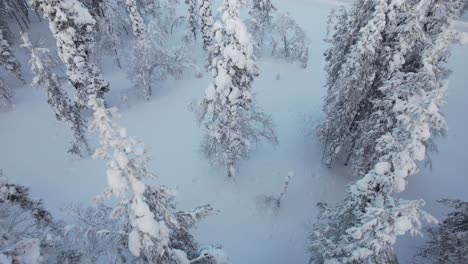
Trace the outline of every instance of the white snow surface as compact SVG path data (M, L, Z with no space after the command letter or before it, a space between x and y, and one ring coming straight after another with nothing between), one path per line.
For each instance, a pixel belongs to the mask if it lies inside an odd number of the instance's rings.
M119 106L122 116L120 124L128 128L128 134L141 139L147 147L151 160L148 165L159 177L158 181L176 189L178 193L176 199L178 208L189 210L201 204L210 203L219 212L206 218L193 233L201 244L221 244L232 264L303 264L308 262L307 240L308 226L314 220L317 213L316 203L320 201L337 202L344 197L346 184L351 181L349 169L338 166L328 169L321 164L321 147L315 136L306 136L307 131L321 120L322 97L326 94L323 86L325 78L323 52L327 45L322 41L325 36L327 16L332 8L350 1L328 0L291 0L275 2L279 10L289 12L305 30L310 40L310 60L308 69L302 69L298 66L265 58L259 60L260 75L253 85L259 105L274 118L280 143L277 148L262 144L251 153L251 159L242 162L235 180L227 180L222 169L210 165L198 151L204 130L198 127L193 113L187 110L190 102L202 98L211 80L211 74L205 73L204 78L197 79L188 73L183 79L167 81L156 91L150 102L142 101L124 103L120 100L121 91L132 86L124 73L109 65L104 66L105 77L111 84L111 91L108 95L109 106ZM10 179L30 187L33 196L43 198L45 206L60 218L59 208L68 203L75 202L91 204L94 197L103 191L109 177L122 185L117 175L110 171L107 175L104 162L90 158L80 159L66 153L71 136L66 125L56 120L46 101L46 92L25 86L15 88L14 109L0 115L0 167ZM468 200L467 153L468 110L466 106L468 73L467 61L468 46L454 46L450 67L453 71L450 80L447 104L443 108L449 125L448 138L438 139L439 153L432 154L433 168L422 168L418 175L408 179L409 183L402 197L414 199L423 198L427 203L426 210L440 219L448 211L435 200L446 197ZM295 172L279 210L273 212L261 210L255 201L258 195L277 192L289 170ZM401 263L408 263L424 238L405 236L398 240L396 247ZM34 25L31 38L49 34L48 27ZM98 147L97 134L89 134L93 147ZM25 53L16 46L19 59L26 63ZM403 218L398 228L403 232L407 222ZM140 245L133 245L132 251L139 251ZM203 57L198 59L200 66L206 61ZM47 46L56 44L47 39ZM282 75L280 81L275 78L276 74ZM27 80L32 79L24 69Z

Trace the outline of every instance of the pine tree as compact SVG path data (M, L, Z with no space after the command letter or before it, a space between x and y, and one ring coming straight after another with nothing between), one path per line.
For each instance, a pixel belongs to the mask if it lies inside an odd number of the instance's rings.
M81 156L87 155L91 152L85 135L87 130L86 122L81 115L79 107L71 102L66 93L62 88L65 84L63 80L57 77L53 70L58 68L57 62L50 56L48 49L34 47L29 39L28 34L22 34L23 46L30 54L31 73L35 74L31 85L35 88L43 86L47 89L48 103L53 108L56 118L61 121L66 122L70 127L73 133L74 137L71 147L68 152Z
M249 13L251 18L249 22L249 31L254 37L254 45L258 52L256 53L261 53L264 47L265 38L267 33L271 26L272 20L272 13L276 12L276 7L272 4L271 0L253 0L252 5L252 9Z
M188 11L188 20L189 26L195 40L197 38L198 24L198 19L197 8L198 4L197 0L185 0L186 5L187 3Z
M212 37L212 29L214 21L212 14L212 1L210 0L201 0L200 7L199 6L200 25L200 29L203 40L203 49L208 50L212 43L213 42Z
M441 264L458 263L468 263L468 203L460 200L446 199L438 201L441 203L454 209L439 225L428 229L429 239L421 249L418 255L421 259L421 263L437 263Z
M252 144L263 138L276 145L277 140L272 127L272 122L269 116L257 110L255 105L251 87L253 81L259 74L257 66L253 56L253 46L244 24L240 19L240 9L245 3L241 1L224 0L222 22L216 22L214 26L214 37L215 41L210 51L210 67L214 74L214 82L206 89L206 96L201 102L197 113L199 121L203 123L207 130L206 138L202 146L205 154L210 160L220 162L225 166L226 174L230 177L235 175L239 159L247 156Z
M19 79L24 82L25 82L21 74L21 68L19 63L11 48L9 43L4 37L3 31L0 30L0 66L2 67L9 72L13 74Z
M406 233L419 234L422 220L432 222L436 220L420 209L424 204L422 200L410 201L394 198L395 194L405 190L407 177L414 175L418 172L417 162L424 160L429 149L430 139L445 129L446 123L439 110L446 92L444 81L448 72L444 65L448 57L450 44L456 39L450 27L452 20L460 15L460 11L452 7L453 2L415 0L403 2L387 15L389 20L385 23L390 28L385 31L385 52L381 54L381 61L387 61L386 77L371 95L370 114L358 124L372 131L373 137L366 136L364 130L360 136L372 141L375 147L369 160L365 164L369 168L362 178L348 188L348 196L344 202L333 209L321 204L322 213L311 234L313 258L318 264L327 261L342 263L391 263L396 261L393 251L393 246L398 236Z
M44 15L49 21L49 25L53 35L56 39L57 48L60 57L66 66L68 79L77 91L77 101L80 107L85 107L89 97L95 95L101 99L108 90L108 85L103 79L102 74L95 64L91 62L90 57L92 53L92 49L95 21L83 5L75 0L32 0L31 3L33 7Z

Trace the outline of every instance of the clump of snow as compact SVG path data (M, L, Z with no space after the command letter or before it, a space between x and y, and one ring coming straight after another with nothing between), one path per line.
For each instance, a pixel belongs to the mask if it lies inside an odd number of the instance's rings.
M374 169L377 174L382 175L386 173L390 172L391 166L392 165L388 162L380 162L375 165Z

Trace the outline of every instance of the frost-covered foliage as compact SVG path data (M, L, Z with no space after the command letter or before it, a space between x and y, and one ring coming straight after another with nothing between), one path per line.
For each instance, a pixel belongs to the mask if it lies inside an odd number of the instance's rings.
M0 30L0 67L4 68L7 71L13 74L19 79L24 82L24 80L21 74L21 68L19 63L10 46L9 42L4 38L4 34L2 30Z
M308 41L304 31L288 13L283 14L279 14L273 22L271 35L272 49L272 56L283 59L287 61L299 63L302 68L306 68L309 58Z
M190 60L187 55L188 51L185 43L181 46L173 47L169 47L168 36L164 31L158 18L151 19L150 23L146 27L138 10L132 6L129 10L133 10L130 16L133 24L134 34L135 38L131 45L131 49L129 59L129 65L127 69L128 76L135 82L136 90L148 100L150 99L153 92L152 84L157 81L164 80L170 76L177 78L183 73L184 69L190 65ZM126 3L135 2L130 0ZM133 17L140 18L135 20Z
M417 255L422 258L420 263L436 263L440 264L459 263L468 263L468 203L460 200L446 199L438 201L441 203L454 209L439 225L428 229L429 239Z
M47 236L48 227L52 224L52 218L49 212L43 208L41 202L31 199L29 195L29 189L24 186L11 183L4 177L0 170L0 263L9 264L37 264L41 259L41 242L44 242Z
M10 89L2 79L0 77L0 109L4 109L9 107L10 105L11 107L11 91Z
M96 35L96 47L100 55L107 55L113 57L118 68L122 68L121 59L124 39L128 35L127 29L128 25L127 16L124 11L125 9L123 0L115 1L117 0L104 0L99 5L102 15L97 17L96 17L98 33Z
M46 88L48 100L47 101L54 111L56 118L68 124L75 137L68 152L81 156L90 154L90 149L85 135L87 130L87 123L81 115L80 110L77 105L72 103L68 97L66 91L62 88L65 84L65 81L57 76L54 72L58 67L57 62L51 57L48 49L35 47L33 45L26 34L22 34L23 43L21 47L26 48L30 55L29 63L34 77L32 81L31 86L35 88L43 86Z
M459 10L451 8L451 2L416 0L389 5L387 1L375 2L374 17L360 32L364 33L368 27L373 32L381 26L381 32L375 37L363 37L364 43L374 39L369 45L362 45L363 49L358 52L367 54L374 47L379 62L386 62L379 72L370 71L373 79L381 78L377 85L368 83L368 109L359 108L363 117L356 126L362 126L356 135L360 141L356 141L357 148L365 144L374 144L374 148L365 149L373 153L356 152L363 155L368 153L367 161L355 160L366 165L356 172L363 177L348 188L348 196L343 204L331 209L322 205L323 211L312 231L312 251L317 255L313 258L319 263L330 261L345 263L391 263L395 257L392 252L397 236L407 233L420 234L422 219L431 222L436 220L420 209L425 203L419 200L413 201L399 200L393 197L395 193L405 191L407 177L418 173L417 161L425 160L431 136L437 135L446 128L445 120L439 111L447 88L445 80L448 72L445 65L454 36L451 27L451 21L461 14ZM352 91L360 90L355 86L344 90L346 95L338 94L341 100L350 99ZM355 67L338 71L343 73L358 69L354 61L350 63ZM354 78L350 75L350 80L354 83L362 79ZM346 62L342 67L348 67ZM337 83L341 82L339 75Z
M133 33L136 39L139 39L143 37L146 31L145 28L145 23L142 16L141 15L135 0L125 0L126 2L127 10L128 12L131 25L132 25Z
M164 80L170 76L177 78L182 75L183 71L189 64L189 60L186 53L187 51L183 47L178 50L173 51L164 45L163 40L163 36L157 23L151 22L148 27L148 29L144 35L134 41L129 60L129 66L127 70L128 76L134 80L136 88L148 100L150 99L153 92L153 83L156 81Z
M7 24L7 19L9 18L15 20L21 31L24 32L29 29L31 22L29 18L29 9L26 0L2 0L0 3L0 30L5 31L6 37L11 42L13 33Z
M193 35L194 39L198 38L197 37L197 35L198 27L199 27L198 22L199 18L197 10L198 8L198 1L196 0L185 0L185 4L187 5L188 9L188 21L190 30Z
M212 208L208 206L202 207L191 213L175 212L175 206L173 201L174 193L164 186L148 186L144 181L155 177L146 167L147 158L145 150L141 143L127 136L126 130L116 125L114 121L118 114L115 108L109 109L105 107L102 99L92 98L90 102L95 118L91 126L99 135L102 147L98 149L94 155L106 161L107 165L107 175L109 187L101 198L108 198L114 194L120 201L117 207L113 209L112 216L121 219L126 225L128 229L128 247L133 256L139 256L146 262L155 263L188 264L189 258L196 257L197 245L188 231L201 218L207 215Z
M112 212L112 208L101 204L94 206L86 207L72 204L65 207L64 212L70 217L70 223L64 227L63 237L61 237L60 242L55 245L57 254L49 256L48 261L58 260L60 263L141 263L141 259L132 255L129 250L127 245L128 237L124 223L118 219L114 219L109 217Z
M465 5L466 0L448 1L442 4L435 1L396 1L391 3L359 0L350 11L342 10L332 17L333 34L327 41L333 45L326 51L327 93L325 100L324 111L327 116L318 133L325 144L324 161L329 166L341 154L348 157L345 164L351 163L357 176L363 176L373 167L380 157L375 148L378 139L390 130L397 122L390 114L392 105L391 100L382 97L391 96L398 97L400 92L405 94L405 89L395 92L392 87L396 85L396 79L404 79L413 78L413 82L417 82L416 78L421 78L432 87L430 78L422 77L422 74L410 74L417 71L424 71L428 67L422 67L422 50L429 46L436 46L434 38L440 33L431 28L436 24L443 24L452 19L450 9L459 14L461 5ZM440 69L440 74L436 72L436 82L442 82L446 77L447 70L443 69L446 56L440 56L441 61L425 61L426 65L431 64ZM444 134L444 125L434 123L432 127L434 135ZM424 143L429 148L433 147L430 140ZM431 15L431 9L436 11L437 15ZM447 40L443 42L448 45L453 40Z
M210 0L200 0L199 14L200 20L200 29L203 41L203 47L206 51L210 47L213 41L212 36L212 29L214 21L212 14L212 1Z
M345 11L338 15L335 33L330 41L333 45L325 54L328 62L326 68L328 75L327 87L328 91L325 100L324 110L327 116L320 128L320 137L325 144L324 161L329 166L343 148L348 139L355 134L351 132L356 126L356 120L361 117L362 113L368 111L369 105L369 97L372 92L374 83L379 82L375 78L385 77L388 61L381 61L380 53L384 52L383 34L395 24L386 21L394 18L387 16L395 8L395 4L389 4L385 1L357 0L347 15Z
M120 200L119 204L112 210L112 216L122 221L127 229L123 231L128 234L127 242L129 251L135 256L139 256L149 263L186 264L189 260L185 251L175 248L171 243L171 235L184 231L189 234L184 228L185 224L180 221L174 211L173 194L170 190L162 186L147 186L144 181L155 176L146 169L147 156L145 150L140 143L126 135L126 130L115 124L115 119L118 115L116 108L107 108L99 93L87 93L86 100L94 115L94 119L90 127L99 134L101 147L95 151L94 157L105 160L107 167L107 175L109 187L101 198L109 198L113 195ZM102 79L100 70L89 61L89 57L79 56L79 69L89 74L83 74L77 77L87 76L97 78L93 82L87 83L89 90L94 91L107 86ZM57 12L62 10L52 3L40 1L34 1L34 6L47 14L50 20L51 28L57 40L58 48L62 47L63 34L57 34L56 24L52 17L57 17ZM72 1L67 10L69 12L75 10L76 6L80 6L80 12L73 13L74 22L81 22L72 25L82 25L90 31L94 22L87 11L76 2ZM78 51L73 45L67 53L61 52L63 62L72 70L76 70L64 54L74 54ZM81 42L81 47L88 47L93 40L91 35L87 35L86 39L78 38ZM73 82L77 76L69 74L69 79ZM75 32L71 26L69 30ZM51 10L55 11L50 14Z
M217 21L214 25L214 43L210 50L210 68L213 72L214 80L207 89L205 97L199 104L197 111L197 117L207 130L207 135L202 146L204 154L211 160L225 165L226 175L234 176L240 159L247 156L252 144L263 138L275 144L278 142L273 130L271 118L267 115L257 110L251 89L253 79L259 75L258 69L253 54L253 46L251 42L251 37L244 24L240 19L240 9L245 2L234 0L224 0L223 5L222 21Z
M108 196L115 195L122 202L113 210L112 217L124 218L129 225L128 229L128 246L134 256L143 256L150 262L160 262L164 260L168 263L175 262L175 256L169 242L170 228L178 227L175 215L172 211L173 207L171 203L173 194L166 188L161 186L153 187L147 186L143 180L155 177L146 168L147 157L144 148L135 140L127 137L126 129L117 126L114 122L117 109L106 109L102 99L94 98L90 101L91 106L94 111L94 120L91 126L93 130L98 131L102 147L95 151L94 156L105 160L107 164L107 175L109 188L104 195Z
M76 0L31 0L32 6L46 17L49 21L49 26L56 40L57 49L60 57L66 66L68 79L75 88L77 92L77 101L81 107L85 107L88 97L94 95L101 98L108 89L108 84L104 81L101 73L95 64L91 62L92 47L95 21L85 7Z
M260 54L264 47L265 42L266 34L271 32L272 14L276 11L276 7L272 4L271 0L253 0L252 5L252 9L249 13L251 17L248 23L249 32L252 34L255 48L257 52L255 53Z

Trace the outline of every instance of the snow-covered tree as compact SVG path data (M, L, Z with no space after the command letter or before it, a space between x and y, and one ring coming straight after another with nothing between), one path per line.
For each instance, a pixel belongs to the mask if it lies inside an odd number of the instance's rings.
M51 263L136 263L140 259L132 255L129 250L127 245L128 237L126 230L125 223L119 219L110 218L113 208L102 204L87 207L71 204L66 206L63 210L70 220L67 224L66 229L58 243L54 244L54 254L50 254L44 261Z
M438 226L428 228L429 239L426 243L420 250L418 256L422 258L420 263L438 263L442 264L457 263L468 263L468 203L460 200L446 199L438 201L441 203L454 209Z
M127 5L132 23L134 32L135 39L132 44L129 59L129 66L127 69L128 76L135 82L135 86L140 93L149 101L153 92L153 82L160 80L165 80L168 76L179 77L187 66L188 62L184 47L179 49L175 48L170 48L166 46L167 35L164 33L159 20L154 17L147 26L145 24L134 0L127 0Z
M8 27L6 19L10 18L15 20L21 31L25 31L29 29L31 22L29 18L29 8L25 0L2 0L0 3L0 29L6 31L7 38L8 37L12 36L12 30ZM10 41L12 39L6 38Z
M113 57L117 66L121 69L121 49L124 49L123 40L127 33L127 15L123 11L125 10L123 1L109 0L103 0L100 5L100 9L103 15L96 18L98 31L96 35L96 45L99 53Z
M128 76L134 80L137 90L148 100L150 99L153 92L153 85L155 81L161 80L165 80L168 76L172 76L176 77L180 76L187 65L187 60L184 52L181 50L173 52L165 46L162 40L163 36L157 23L153 22L148 26L147 32L138 39L135 40L129 58L129 66L127 70Z
M368 110L368 99L373 90L373 86L383 74L385 66L381 66L380 53L384 51L383 35L388 27L392 27L393 23L387 23L390 11L394 9L395 4L389 4L385 1L358 0L354 2L349 16L341 16L342 21L337 22L337 29L347 32L358 32L358 37L354 40L347 36L341 38L329 52L341 48L335 56L329 58L327 72L334 74L328 77L328 93L325 100L326 104L324 109L327 116L320 129L320 136L325 144L324 157L325 163L329 166L345 146L359 117ZM349 23L349 27L358 27L354 29L346 29L345 23ZM337 66L340 62L342 66Z
M460 14L459 10L451 8L452 2L416 0L403 2L393 6L393 11L386 13L386 26L396 26L385 31L385 39L389 43L382 43L385 50L380 57L386 64L385 77L370 95L372 100L366 118L360 120L363 130L359 137L366 137L375 143L370 156L372 161L367 164L368 169L359 180L348 188L348 196L344 203L332 208L321 205L323 211L312 232L312 250L315 262L362 263L392 263L396 260L392 250L397 237L406 233L420 234L422 220L432 222L436 220L420 209L424 204L422 200L410 201L394 198L395 194L405 190L407 177L414 175L418 172L417 162L425 159L428 151L431 137L439 134L446 126L445 120L439 111L447 89L445 81L448 72L444 65L448 57L450 44L454 41L454 35L451 29L451 21ZM374 138L365 136L364 126L374 134ZM375 29L375 23L370 23L371 27Z
M142 257L146 261L152 263L170 263L183 264L188 262L193 248L197 246L187 230L200 219L205 216L211 211L211 207L203 207L195 213L176 213L173 199L174 195L171 190L163 186L149 186L143 181L155 177L146 167L147 158L145 149L137 140L128 137L125 129L116 125L114 120L118 114L115 108L109 109L105 107L102 98L93 98L90 102L95 118L91 127L99 133L102 147L96 151L95 156L104 159L107 164L107 174L109 186L102 198L114 195L119 198L120 203L112 212L113 217L122 219L128 226L128 248L133 255Z
M141 9L142 15L151 17L154 19L160 20L161 16L161 4L162 0L141 0L137 2L140 9Z
M198 22L199 18L197 10L198 8L198 1L196 0L185 0L185 4L187 5L188 9L188 21L190 30L193 35L194 39L198 38L197 37L197 35L198 27L199 27Z
M201 1L199 9L200 23L200 29L203 41L203 47L206 51L210 47L213 41L212 38L212 29L214 21L212 14L212 1L210 0L199 0Z
M156 177L146 167L147 159L146 152L141 143L127 136L126 129L117 125L114 120L118 115L116 108L107 108L102 97L97 93L88 93L87 104L93 112L94 119L90 127L98 133L101 145L92 156L103 159L106 163L108 183L109 187L100 198L104 199L114 196L120 201L112 212L112 217L119 219L123 222L127 229L122 231L127 235L127 243L129 251L135 256L142 258L145 262L167 264L184 264L189 263L188 252L178 249L171 237L182 233L189 235L187 228L208 213L191 214L192 218L180 218L175 210L173 199L173 193L166 187L157 185L151 186L146 184L145 180ZM72 18L75 23L70 25L69 31L77 32L83 26L89 31L93 30L94 21L87 10L74 0L65 0L60 7L68 6L67 12L74 11ZM95 80L87 87L92 91L107 86L98 67L89 61L89 57L80 57L79 64L85 74L78 76L68 76L71 81L93 74ZM52 18L61 10L51 3L38 0L33 0L34 7L49 16L52 32L56 33L55 22ZM61 59L69 69L74 69L74 62L62 55ZM57 39L57 44L59 48L63 42L62 38L67 38L69 34L53 34ZM80 44L86 49L93 40L92 35ZM66 54L76 54L76 46L66 46L70 48ZM211 207L205 207L204 211L209 211ZM52 8L55 12L50 14ZM191 219L190 224L186 219Z
M247 156L252 144L263 138L275 144L278 142L273 130L271 118L267 115L257 110L251 88L254 78L260 75L253 55L253 47L250 36L240 18L240 9L245 2L234 0L224 0L223 5L222 21L217 21L214 26L214 38L215 42L212 46L210 52L210 68L214 75L214 82L207 88L205 98L201 101L197 110L197 116L199 120L207 128L207 134L202 147L205 154L210 160L222 163L228 176L234 176L239 159Z
M0 262L6 264L14 264L18 263L25 264L32 264L39 263L42 254L41 249L41 243L44 242L47 236L48 227L52 224L52 218L50 213L43 208L41 202L30 198L29 191L27 187L9 182L0 172Z
M4 81L0 78L0 109L4 109L9 107L10 105L11 107L11 91Z
M261 53L263 49L266 35L271 28L272 20L272 15L276 10L275 6L273 5L271 0L253 0L252 4L252 8L249 13L251 18L248 24L249 31L253 36L254 45L257 51L257 53Z
M135 38L138 39L142 38L145 33L146 29L145 23L142 17L137 5L136 0L126 0L126 3L127 9Z
M87 155L91 153L88 142L85 135L87 130L86 122L81 115L79 107L71 102L67 95L66 91L62 88L65 84L65 81L57 76L54 72L58 67L57 62L51 57L48 49L34 47L27 34L22 34L23 43L21 47L26 48L30 55L29 63L34 77L31 85L35 88L43 86L47 89L48 102L54 111L56 118L68 124L73 132L74 138L69 152L80 156Z
M13 74L19 79L24 82L24 80L21 73L21 68L19 63L11 48L9 43L4 37L3 31L1 29L0 31L0 66L2 67L9 72Z
M31 0L32 6L43 14L49 21L49 26L56 40L57 49L60 57L66 66L68 79L77 91L77 101L80 107L85 107L89 97L93 95L102 98L108 90L108 85L103 79L102 74L95 64L91 60L92 49L95 21L88 11L82 4L75 0Z
M302 68L306 68L309 59L308 42L304 31L291 16L287 13L285 14L281 14L276 17L272 26L271 40L273 45L272 50L272 56L280 58L292 62L298 62Z
M337 158L340 153L347 155L347 160L345 164L351 163L357 175L362 176L370 170L378 160L380 155L375 150L376 141L396 124L389 114L390 109L385 109L383 97L394 93L391 88L383 89L389 84L388 80L403 72L415 71L420 68L421 50L432 41L430 30L431 26L439 18L431 18L431 8L445 6L453 10L460 10L461 6L466 5L465 0L449 1L441 4L436 1L407 1L390 3L358 0L349 12L343 11L337 17L334 33L329 42L333 45L325 54L327 61L327 87L328 91L325 101L324 110L327 116L320 129L319 135L325 144L324 155L325 163L330 166L332 161ZM440 135L443 131L443 127L436 129Z

